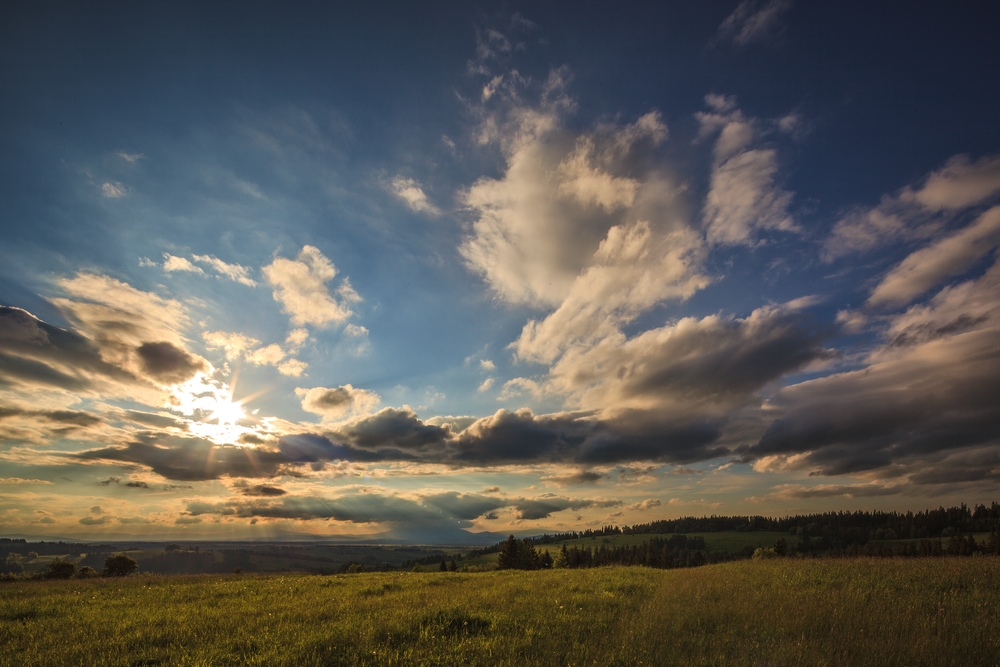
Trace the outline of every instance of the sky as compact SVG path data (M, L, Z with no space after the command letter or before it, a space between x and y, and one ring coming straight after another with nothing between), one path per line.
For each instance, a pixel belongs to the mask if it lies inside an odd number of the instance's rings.
M733 1L658 3L390 3L14 3L0 30L0 535L73 539L341 539L455 543L712 514L782 515L838 509L912 510L1000 499L1000 161L998 8L993 3Z

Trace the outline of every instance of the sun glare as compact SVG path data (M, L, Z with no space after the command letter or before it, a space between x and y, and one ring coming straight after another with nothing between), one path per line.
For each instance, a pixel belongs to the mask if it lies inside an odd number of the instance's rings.
M240 436L253 431L253 427L246 425L246 420L251 419L244 406L249 397L237 401L233 400L232 388L224 383L199 374L195 378L175 388L173 396L175 402L174 407L195 418L189 425L191 432L198 436L209 439L219 444L240 444Z

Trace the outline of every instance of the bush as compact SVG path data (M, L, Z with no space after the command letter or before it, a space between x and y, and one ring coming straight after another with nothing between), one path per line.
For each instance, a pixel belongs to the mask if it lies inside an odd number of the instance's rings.
M752 560L761 560L775 558L778 556L773 548L757 548L754 552L752 556Z
M105 561L103 572L103 576L126 576L138 570L138 563L134 560L125 554L119 554L108 557Z
M73 577L76 572L76 566L74 562L57 559L49 563L45 577L52 579L67 579Z
M93 568L89 566L83 566L76 574L77 578L89 578L98 577L99 573Z

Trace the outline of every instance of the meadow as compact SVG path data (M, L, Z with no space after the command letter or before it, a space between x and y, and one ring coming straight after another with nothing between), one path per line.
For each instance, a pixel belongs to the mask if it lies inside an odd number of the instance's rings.
M678 570L614 567L582 570L498 571L478 573L395 572L321 576L301 574L158 576L13 582L0 585L0 666L47 665L562 665L686 665L793 666L876 665L998 667L1000 657L1000 558L988 557L863 560L834 559L783 559L735 562Z

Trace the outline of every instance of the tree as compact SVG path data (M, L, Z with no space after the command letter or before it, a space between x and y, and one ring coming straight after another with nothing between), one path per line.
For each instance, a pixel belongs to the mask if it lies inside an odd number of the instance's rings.
M123 553L108 557L105 561L103 572L103 576L126 576L138 570L138 563Z
M57 579L64 579L71 578L76 572L76 565L72 561L57 559L49 563L46 574L46 578Z
M440 564L439 569L440 572L447 572L448 570L447 564L445 560L443 559Z
M564 542L558 554L555 559L554 566L560 568L565 568L569 566L569 557L567 545Z
M99 574L96 570L89 566L84 566L76 573L77 578L91 578L99 576Z
M779 538L775 543L773 548L775 553L780 557L784 557L787 553L788 549L786 540L783 538Z
M497 569L536 569L540 568L539 556L528 540L518 540L514 535L510 535L508 539L503 542L498 558Z
M454 558L448 563L448 571L451 572L455 572L459 569L458 568L457 564Z

